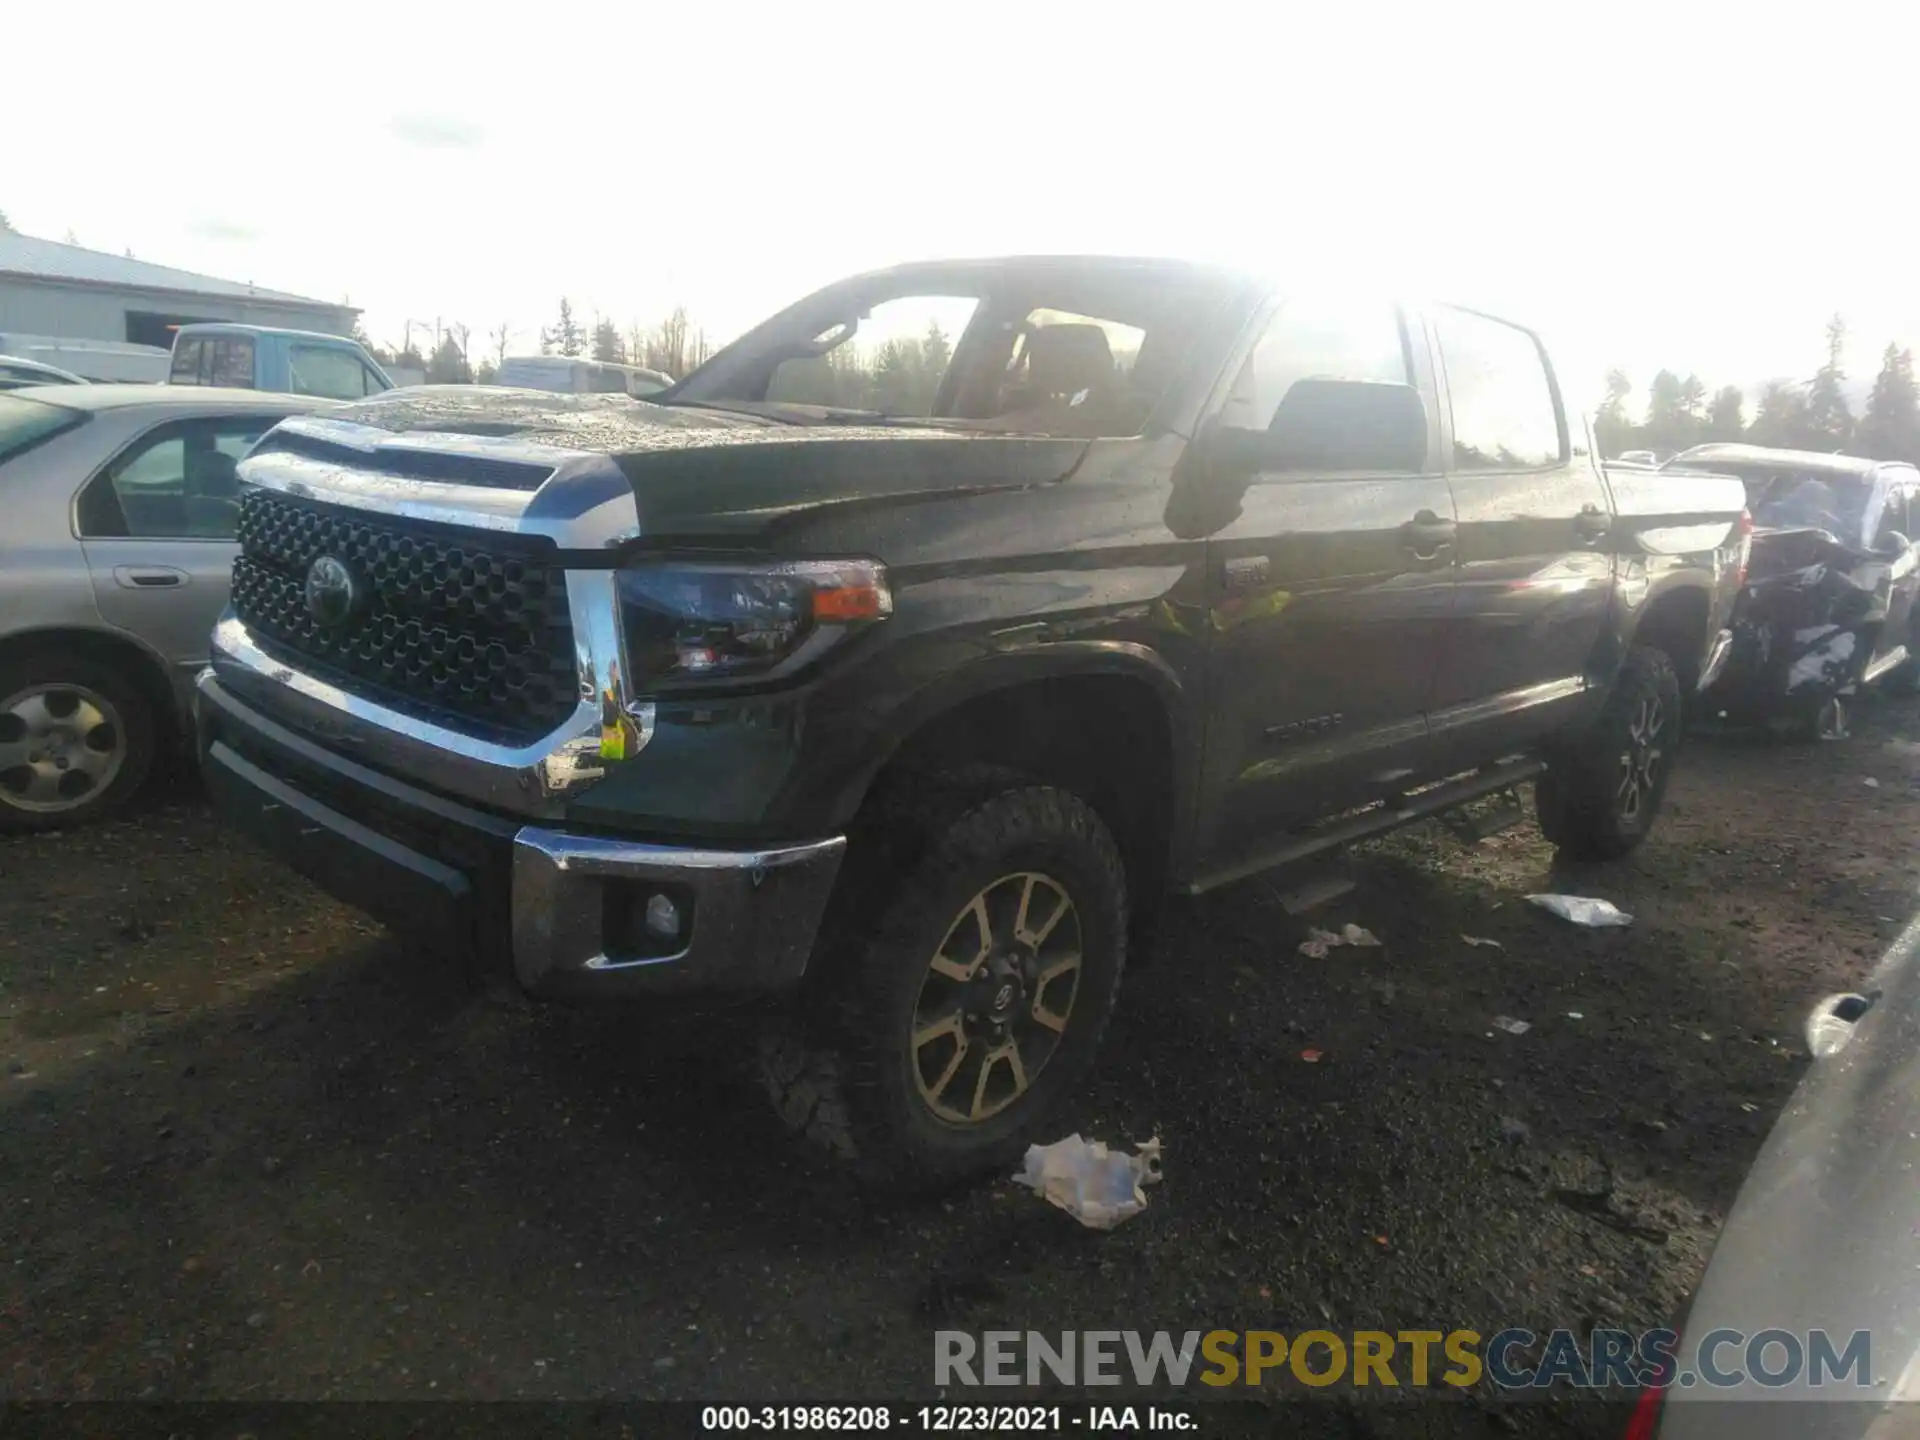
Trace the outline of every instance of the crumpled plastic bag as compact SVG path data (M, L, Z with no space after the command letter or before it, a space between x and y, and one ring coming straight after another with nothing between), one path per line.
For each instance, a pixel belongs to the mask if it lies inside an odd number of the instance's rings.
M1145 1209L1147 1201L1143 1186L1160 1181L1161 1144L1157 1136L1138 1146L1134 1156L1111 1151L1103 1141L1087 1141L1077 1133L1049 1145L1029 1145L1022 1170L1012 1177L1090 1228L1107 1231Z
M1529 902L1580 926L1594 928L1628 926L1634 918L1604 899L1552 894L1535 894L1525 897Z
M1313 928L1309 929L1309 938L1298 947L1299 953L1314 958L1325 958L1332 948L1345 946L1368 947L1377 947L1381 945L1380 940L1369 931L1350 922L1338 933Z

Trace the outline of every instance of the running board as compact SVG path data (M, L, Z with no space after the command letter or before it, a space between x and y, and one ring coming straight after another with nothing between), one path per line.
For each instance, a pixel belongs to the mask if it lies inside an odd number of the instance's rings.
M1389 832L1414 821L1429 818L1533 779L1546 769L1541 761L1529 758L1507 761L1462 777L1403 795L1327 824L1258 857L1200 877L1183 887L1185 894L1198 895L1273 868L1288 865Z
M1901 645L1870 663L1863 672L1859 683L1864 686L1872 683L1905 662L1909 656L1906 645Z
M1463 808L1443 816L1440 821L1462 844L1472 845L1523 824L1528 817L1516 791L1509 791L1497 804L1478 814L1468 814Z

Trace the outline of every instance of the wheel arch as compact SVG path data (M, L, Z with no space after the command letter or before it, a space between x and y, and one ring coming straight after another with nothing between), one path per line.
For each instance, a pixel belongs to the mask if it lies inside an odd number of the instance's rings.
M181 713L168 662L148 645L125 632L77 626L49 626L9 633L0 639L0 664L8 664L39 654L51 653L81 656L125 674L139 689L151 708L157 741L162 745L183 743L187 732L187 717Z
M1119 642L1068 643L991 656L967 666L924 690L898 712L887 744L862 778L862 807L895 776L927 767L1000 766L1082 793L1114 834L1126 863L1129 888L1137 916L1150 917L1169 880L1185 864L1200 732L1196 705L1177 671L1149 647Z
M1683 704L1694 694L1707 647L1712 604L1708 587L1677 578L1669 584L1653 589L1638 609L1627 639L1628 646L1646 646L1659 649L1669 657L1680 679Z

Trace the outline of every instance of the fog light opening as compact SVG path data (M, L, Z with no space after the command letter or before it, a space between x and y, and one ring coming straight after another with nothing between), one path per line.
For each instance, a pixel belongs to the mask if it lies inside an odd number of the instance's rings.
M650 934L663 940L674 940L680 937L683 923L680 908L670 896L663 892L655 892L645 900L643 915L643 927Z
M693 895L682 887L650 881L615 881L605 887L603 944L607 954L622 960L665 959L687 950L696 921Z

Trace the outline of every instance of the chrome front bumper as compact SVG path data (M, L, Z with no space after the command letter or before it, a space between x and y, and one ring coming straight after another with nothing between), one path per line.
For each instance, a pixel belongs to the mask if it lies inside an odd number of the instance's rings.
M669 994L755 995L787 988L802 977L846 847L844 836L777 846L713 848L651 843L540 826L465 805L369 765L263 713L209 668L197 680L196 718L202 770L219 815L330 892L430 947L476 956L488 967L510 965L522 988L536 997L577 1000ZM670 938L648 934L640 920L653 894L667 894L682 922Z
M526 826L514 838L512 869L512 950L516 975L524 989L536 995L586 997L626 989L646 991L763 991L783 988L801 979L846 846L844 836L784 847L742 850L701 849L649 844ZM655 893L669 897L683 916L683 931L669 941L650 937L660 954L615 950L613 935L631 936L638 926L620 923L620 914L636 915Z

